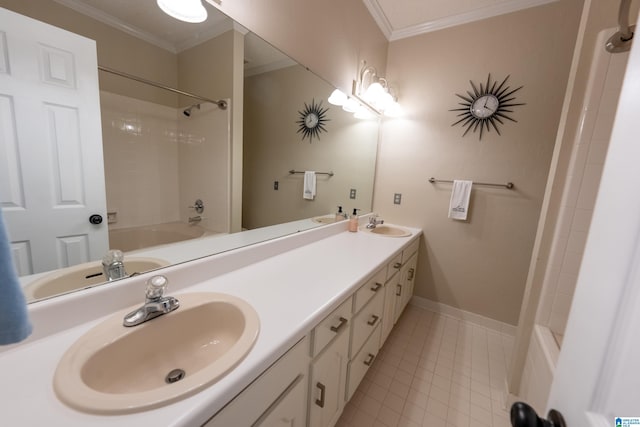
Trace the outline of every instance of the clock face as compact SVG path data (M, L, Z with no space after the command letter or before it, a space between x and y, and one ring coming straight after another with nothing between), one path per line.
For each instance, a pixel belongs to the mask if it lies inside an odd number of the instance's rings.
M492 128L500 136L499 126L505 124L505 120L517 122L509 115L513 113L512 107L520 106L526 104L514 102L516 98L514 94L524 86L521 86L511 90L507 84L508 76L499 84L488 75L487 79L485 84L481 83L477 87L471 80L470 83L473 91L467 91L465 95L455 94L465 102L459 102L460 108L450 109L457 112L458 120L451 125L454 126L460 124L466 129L462 136L464 136L472 130L475 133L479 129L479 139L481 139L484 131L489 132Z
M312 112L307 115L304 120L305 124L306 127L310 129L315 128L318 124L319 120L317 114L316 114Z
M320 139L321 132L327 132L326 126L326 122L330 120L325 116L329 108L323 108L321 100L317 105L313 98L311 104L309 105L305 102L303 111L298 111L299 118L296 122L300 126L297 132L302 134L303 140L308 137L310 143L314 137Z
M493 115L498 109L499 105L499 101L497 97L491 94L487 94L478 98L471 104L470 109L471 114L475 117L479 119L485 119Z

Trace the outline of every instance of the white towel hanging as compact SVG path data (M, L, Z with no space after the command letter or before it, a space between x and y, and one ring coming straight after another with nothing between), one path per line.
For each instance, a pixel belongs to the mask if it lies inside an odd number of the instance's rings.
M315 171L305 171L304 175L303 192L303 198L309 200L313 200L316 195L316 175Z
M454 179L449 208L449 213L448 217L455 220L466 220L467 218L470 196L473 182L465 180L455 180Z

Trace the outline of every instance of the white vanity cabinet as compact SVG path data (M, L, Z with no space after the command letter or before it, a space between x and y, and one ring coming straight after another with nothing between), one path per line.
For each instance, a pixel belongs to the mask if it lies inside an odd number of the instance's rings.
M290 349L254 381L206 423L204 427L256 426L273 427L281 426L296 427L302 427L306 425L307 411L307 391L309 358L308 354L309 340L306 336Z
M413 294L417 261L417 256L419 240L416 240L395 257L388 265L387 270L387 275L388 279L385 285L385 294L386 298L384 315L383 320L382 343L385 341L394 324L396 323Z
M326 427L335 425L345 405L345 387L347 376L348 353L350 338L350 324L353 297L350 297L313 329L312 335L313 339L311 353L314 358L310 365L309 383L308 422L308 427Z

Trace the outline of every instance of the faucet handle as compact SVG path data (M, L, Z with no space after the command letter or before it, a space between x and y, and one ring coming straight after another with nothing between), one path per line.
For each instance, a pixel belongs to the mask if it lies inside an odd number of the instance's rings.
M165 276L161 275L157 275L150 278L147 282L146 292L145 295L148 300L157 299L161 298L165 291L168 284L168 280Z
M103 265L107 265L111 264L115 262L123 262L124 260L124 255L122 251L117 249L113 249L115 250L110 250L103 256L102 261Z

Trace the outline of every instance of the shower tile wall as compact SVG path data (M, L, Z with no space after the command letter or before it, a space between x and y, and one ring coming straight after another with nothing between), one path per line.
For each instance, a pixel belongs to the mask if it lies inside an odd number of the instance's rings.
M107 202L108 211L117 211L118 222L109 226L113 229L170 222L179 220L178 158L178 145L176 137L177 117L176 109L115 94L100 91Z
M627 60L628 53L612 55L605 53L594 67L590 92L583 114L582 130L578 142L574 147L558 223L550 257L550 266L545 279L543 299L537 317L537 324L548 325L558 340L562 339L566 325L588 232L608 146Z

